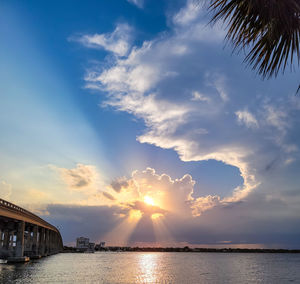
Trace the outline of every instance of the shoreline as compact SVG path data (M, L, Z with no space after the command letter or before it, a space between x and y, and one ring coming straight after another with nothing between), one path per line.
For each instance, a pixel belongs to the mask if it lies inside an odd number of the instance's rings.
M113 246L109 246L99 250L95 250L95 252L99 251L114 252L182 252L205 253L300 253L300 249L254 249L232 248L223 248L219 249L211 248L193 248L185 247L181 248L167 247L166 248L160 247L129 247ZM62 253L82 253L84 252L79 252L76 248L72 247L65 247Z

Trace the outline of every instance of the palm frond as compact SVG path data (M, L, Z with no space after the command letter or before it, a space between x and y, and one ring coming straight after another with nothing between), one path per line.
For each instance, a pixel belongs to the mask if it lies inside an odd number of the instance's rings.
M300 61L300 52L299 48L300 38L300 0L211 0L210 9L214 14L212 21L214 23L222 19L228 26L228 30L226 39L232 42L235 49L243 49L250 46L250 50L244 60L254 68L264 77L276 76L281 69L284 72L288 64L293 65L294 58L296 55L298 66Z

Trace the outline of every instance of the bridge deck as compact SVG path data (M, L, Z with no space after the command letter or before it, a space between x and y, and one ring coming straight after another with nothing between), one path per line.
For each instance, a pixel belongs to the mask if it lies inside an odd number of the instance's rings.
M58 229L41 218L27 210L7 201L0 199L0 216L3 216L9 218L23 221L41 226L59 233Z

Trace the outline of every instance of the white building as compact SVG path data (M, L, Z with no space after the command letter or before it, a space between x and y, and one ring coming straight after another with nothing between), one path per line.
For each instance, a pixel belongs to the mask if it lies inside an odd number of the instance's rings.
M76 239L76 248L79 249L89 249L89 239L90 238L80 237Z

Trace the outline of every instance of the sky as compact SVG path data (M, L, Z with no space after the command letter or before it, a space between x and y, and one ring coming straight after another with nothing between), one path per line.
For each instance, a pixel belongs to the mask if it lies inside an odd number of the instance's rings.
M226 26L219 23L213 26L209 24L211 17L204 2L191 0L153 1L149 0L77 1L25 1L5 0L0 2L0 134L0 197L31 210L59 228L65 244L73 244L77 236L85 236L96 242L104 241L109 245L171 246L300 248L300 162L299 147L300 97L295 95L299 82L299 68L290 65L286 72L265 81L243 62L245 52L232 52L232 45L225 42Z

